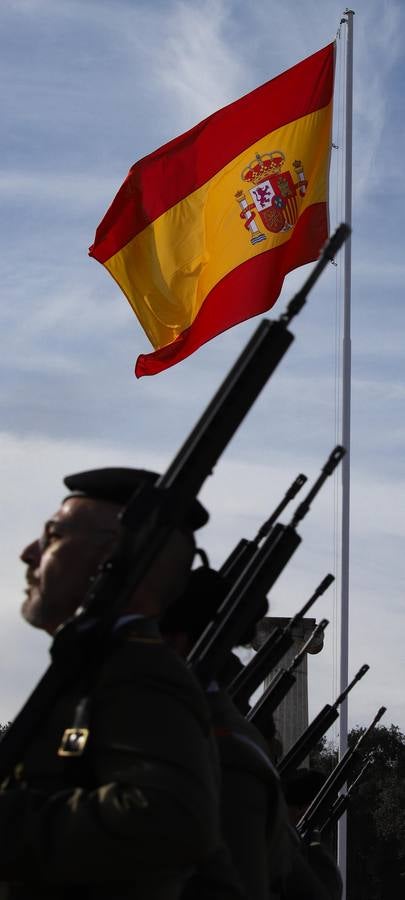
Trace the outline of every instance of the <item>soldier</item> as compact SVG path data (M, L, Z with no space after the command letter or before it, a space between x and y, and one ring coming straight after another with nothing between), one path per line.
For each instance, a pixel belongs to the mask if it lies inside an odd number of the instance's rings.
M293 856L294 863L291 874L286 883L285 888L286 898L293 900L301 900L301 896L310 898L314 896L324 900L340 900L342 893L342 877L331 854L321 842L318 833L314 834L310 842L304 843L298 839L295 827L321 788L327 777L317 769L297 769L283 783L283 788L289 815L290 822L293 827L292 834L293 845L295 849ZM301 881L301 889L297 892L296 885ZM306 884L306 892L302 889L302 884Z
M219 844L218 808L209 717L204 697L196 681L160 636L155 620L186 584L195 548L192 532L209 518L204 509L195 501L186 525L176 528L115 623L102 660L92 661L91 626L78 635L90 662L79 677L61 695L26 748L25 756L0 793L0 880L7 883L7 896L15 900L61 900L68 897L104 900L176 900L196 863L215 852ZM71 493L46 524L41 538L26 547L21 558L27 566L27 590L22 612L28 622L53 634L83 604L89 581L118 538L118 513L140 482L157 477L143 471L115 469L80 473L64 480ZM70 651L59 642L63 629L55 639L53 651L58 665L58 645L62 647L64 665L69 664L69 653L84 652L79 645ZM72 755L60 755L72 748L65 730L72 726L77 740Z
M317 847L304 847L290 823L278 773L270 761L269 740L275 736L274 723L271 716L268 724L268 733L264 736L246 720L221 686L213 679L207 687L207 697L211 711L220 759L222 776L221 815L222 828L241 886L250 900L341 900L341 881L334 862ZM185 594L167 610L161 621L161 631L182 656L186 656L216 612L224 596L223 581L214 570L200 569L192 572ZM205 877L205 866L201 866L186 888L184 899L216 900L222 896L216 889L215 867L210 868L211 881ZM241 664L232 653L218 679L227 685ZM242 642L249 643L253 636L246 633Z
M220 759L222 780L221 803L221 818L223 833L242 887L251 900L269 900L270 877L282 877L287 847L284 830L285 814L279 778L270 761L266 742L255 728L245 720L223 688L213 679L207 687L207 697L211 711ZM224 582L215 571L203 569L193 570L185 595L168 609L161 623L161 631L183 656L187 654L215 613L223 598ZM226 669L235 668L239 663L232 654L221 674L224 683L228 680ZM185 895L191 899L196 894L199 878L197 874Z

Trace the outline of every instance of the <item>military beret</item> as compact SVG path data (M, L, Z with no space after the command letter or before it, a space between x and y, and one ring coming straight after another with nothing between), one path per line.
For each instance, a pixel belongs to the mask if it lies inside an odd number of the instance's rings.
M116 467L85 471L66 476L63 481L67 488L72 492L96 499L104 500L124 505L128 502L135 491L140 485L145 483L154 484L160 476L156 473L148 470ZM194 531L206 524L209 518L208 513L198 500L194 500L189 511L185 524Z
M304 768L293 771L288 778L282 780L282 786L287 805L291 806L295 805L302 806L309 804L319 792L326 780L326 775L321 771L317 769L308 769Z
M185 592L167 608L160 622L160 627L163 634L168 634L183 631L190 635L193 642L198 639L209 623L213 619L227 592L227 587L226 583L216 570L204 566L193 570L190 574Z
M214 617L231 586L229 582L215 570L204 566L191 571L185 592L169 606L160 622L161 631L166 634L178 631L184 631L189 635L193 642L197 640ZM257 621L265 616L268 610L268 603L264 596L252 625L246 629L240 640L240 645L250 645L254 638Z

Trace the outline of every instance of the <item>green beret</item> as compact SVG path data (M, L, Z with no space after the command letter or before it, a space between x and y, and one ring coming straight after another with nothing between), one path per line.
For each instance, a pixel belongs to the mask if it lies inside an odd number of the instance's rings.
M124 505L128 502L138 487L144 483L154 484L160 476L156 473L146 470L117 467L97 469L77 473L64 477L64 483L71 492L96 499L104 500ZM206 510L198 500L194 500L188 513L185 524L193 531L198 529L207 523L209 516Z

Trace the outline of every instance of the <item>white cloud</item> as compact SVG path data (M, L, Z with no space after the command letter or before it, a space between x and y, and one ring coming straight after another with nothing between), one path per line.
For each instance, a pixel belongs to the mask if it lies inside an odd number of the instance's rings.
M247 66L243 54L236 54L227 36L228 18L232 16L232 4L223 0L204 0L199 5L177 2L172 5L171 15L166 18L164 39L155 58L155 79L162 86L169 102L176 106L178 121L188 127L237 97L243 83L243 75Z
M29 171L17 170L9 170L0 174L0 194L5 202L23 200L25 204L34 203L41 206L55 205L55 203L62 204L62 208L77 213L80 208L81 214L90 212L97 216L100 208L100 197L107 196L113 196L119 186L111 178L94 175L88 171L71 173L59 170L35 171L31 167Z

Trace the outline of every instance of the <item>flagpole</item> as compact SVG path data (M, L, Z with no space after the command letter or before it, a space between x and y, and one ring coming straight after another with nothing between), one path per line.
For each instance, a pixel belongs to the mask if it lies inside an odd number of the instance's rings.
M343 349L342 418L342 443L346 450L346 455L343 460L342 471L341 573L340 659L340 691L344 691L348 683L349 610L349 565L350 533L350 438L351 412L351 237L345 242L344 255L344 302ZM353 11L346 8L343 21L347 24L347 34L345 112L345 209L344 220L350 227L352 223L352 125L353 101ZM347 862L347 818L345 813L339 821L338 832L338 862L343 881L343 889L342 900L346 900ZM343 756L347 748L348 736L348 698L342 704L340 715L340 728L339 757Z

